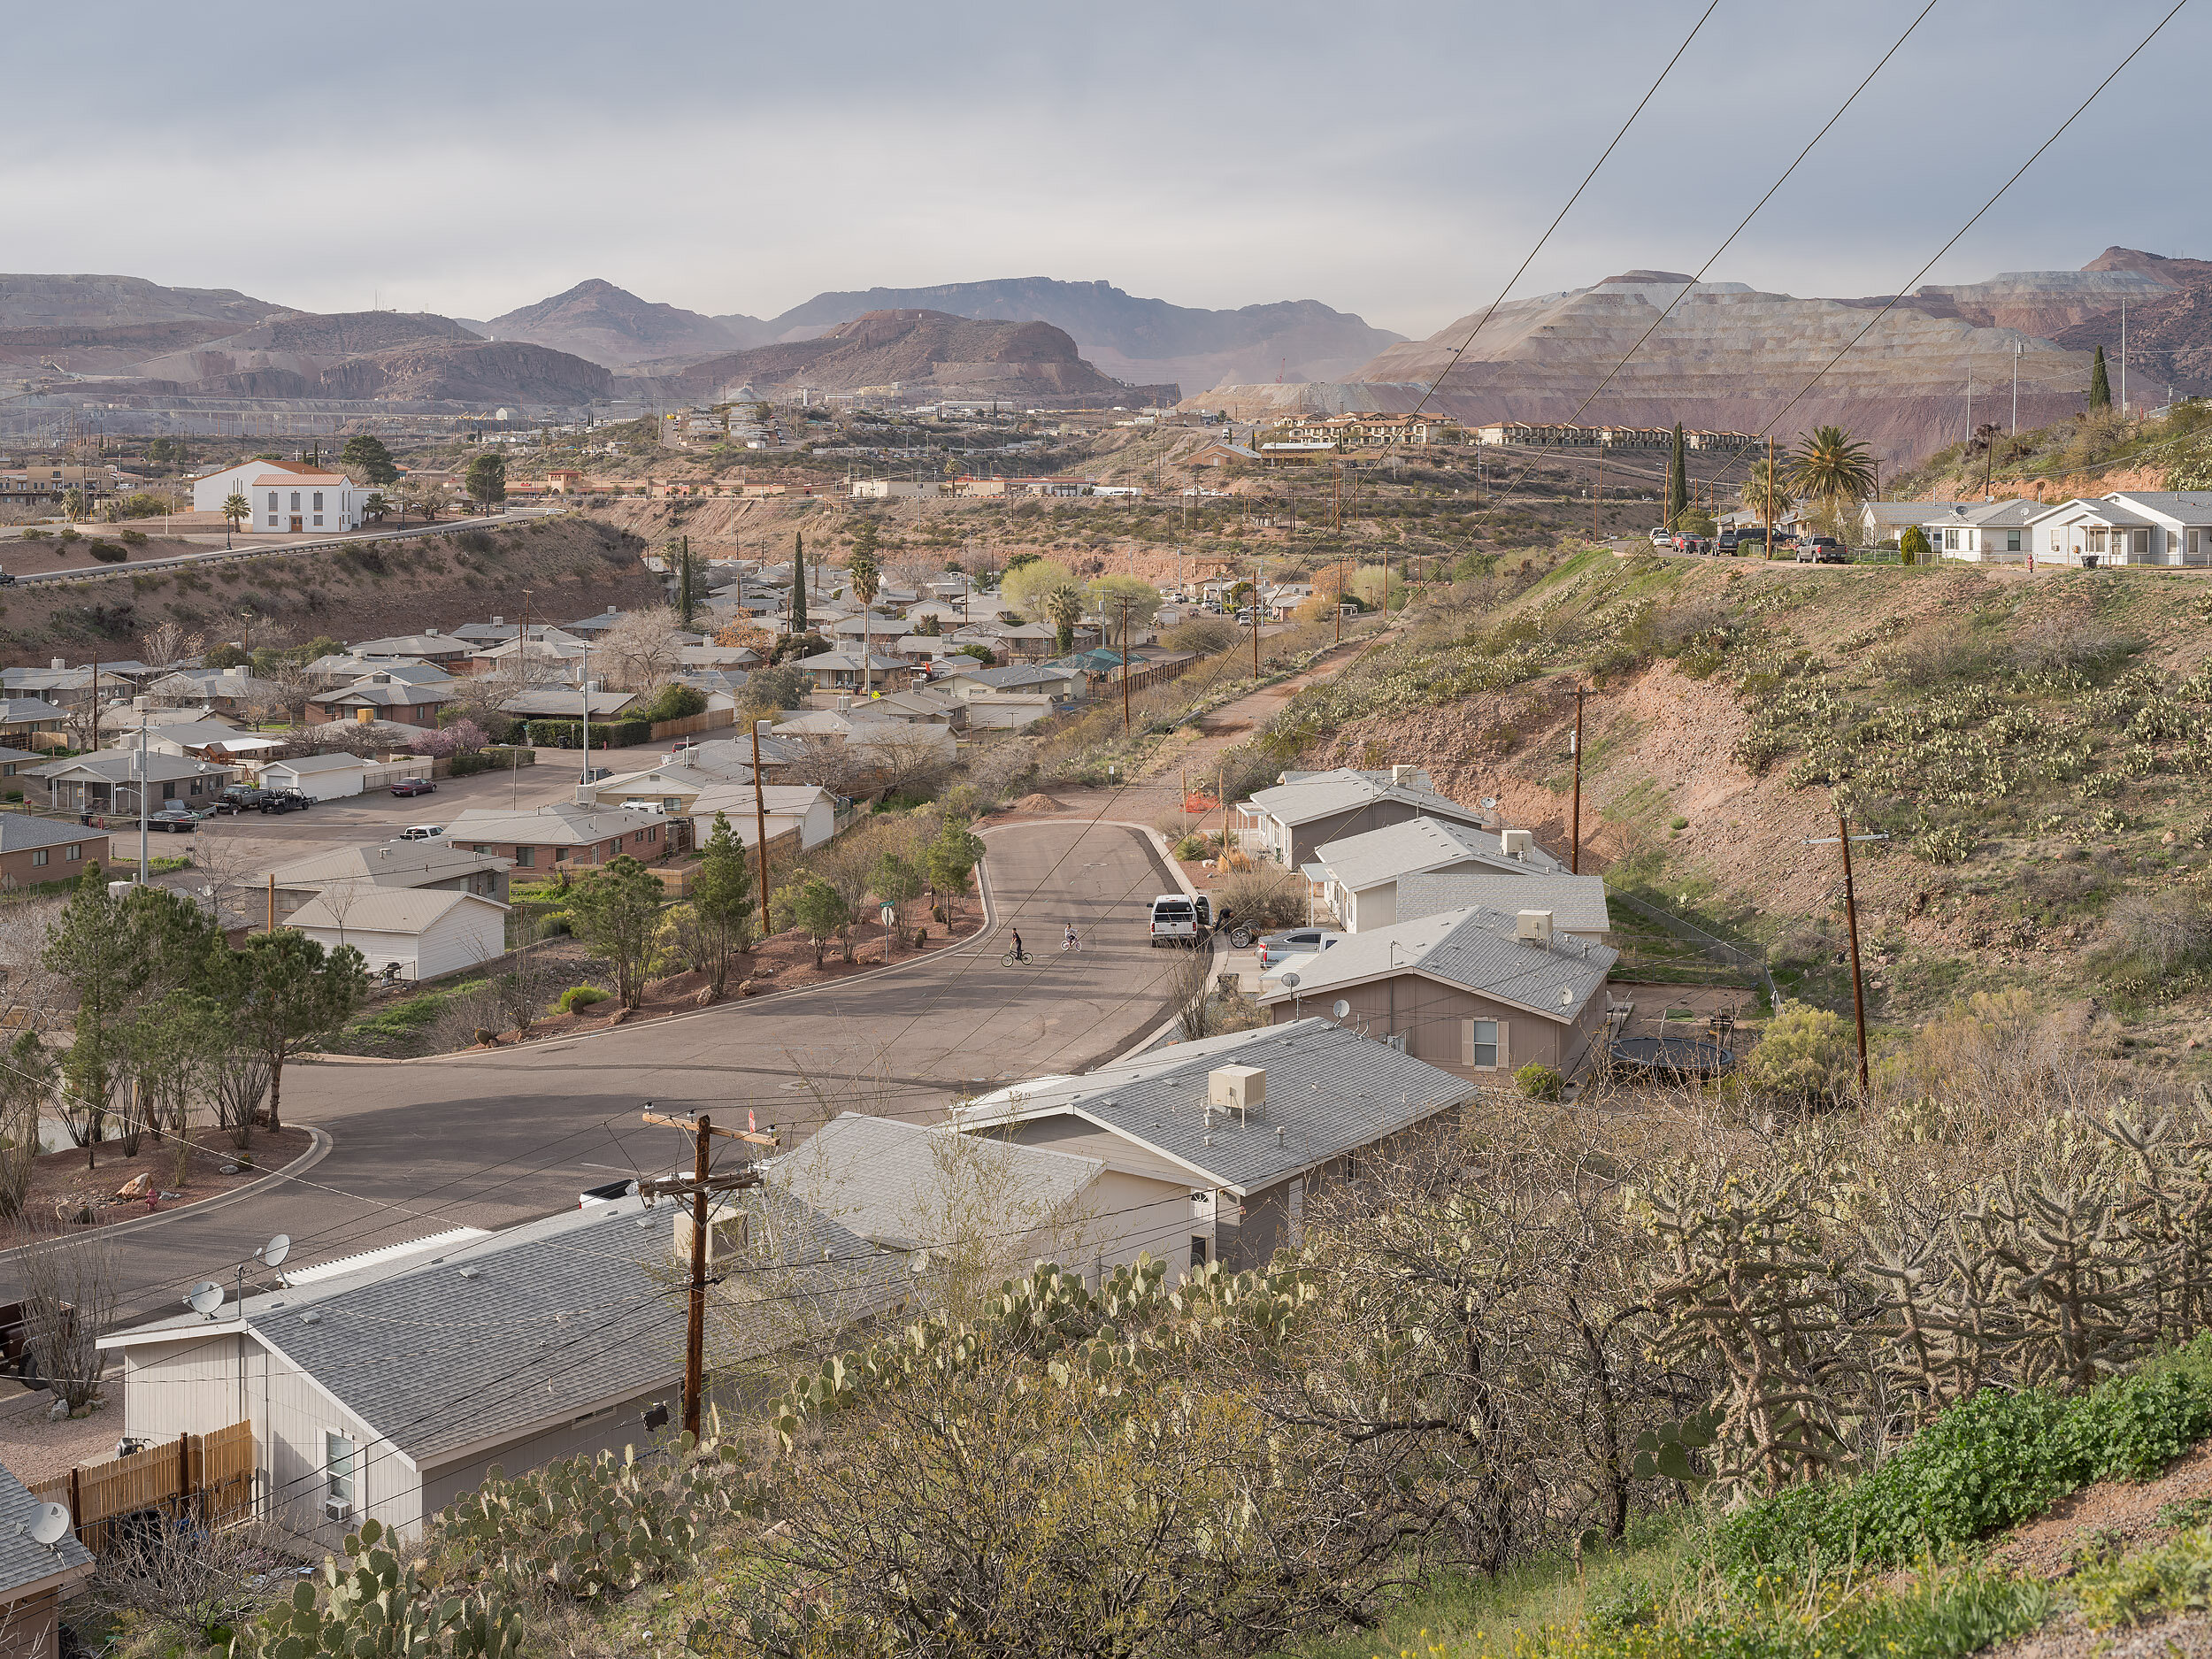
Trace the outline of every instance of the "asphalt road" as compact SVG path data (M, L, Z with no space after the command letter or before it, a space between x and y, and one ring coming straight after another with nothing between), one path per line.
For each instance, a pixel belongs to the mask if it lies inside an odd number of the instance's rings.
M1126 1048L1165 1015L1167 972L1178 958L1147 945L1149 898L1174 886L1146 836L1127 827L1060 819L991 831L985 865L996 926L979 941L872 975L568 1041L402 1064L316 1063L287 1068L284 1119L327 1130L334 1146L313 1168L219 1210L127 1225L112 1235L122 1322L175 1310L187 1286L202 1277L222 1278L273 1233L291 1234L296 1266L458 1225L496 1227L573 1204L580 1188L688 1159L685 1136L640 1124L641 1105L705 1110L741 1127L749 1107L762 1125L787 1125L787 1147L841 1110L931 1121L956 1096L1025 1076L1082 1069ZM1009 969L999 962L1015 925L1035 961ZM1072 918L1084 936L1080 954L1061 953L1061 932Z

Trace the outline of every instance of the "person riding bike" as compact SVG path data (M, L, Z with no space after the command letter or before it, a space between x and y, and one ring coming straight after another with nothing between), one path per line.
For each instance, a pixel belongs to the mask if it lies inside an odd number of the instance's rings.
M1081 947L1079 933L1074 924L1071 922L1064 927L1063 947L1064 951L1079 951Z
M1027 958L1018 930L1012 931L1011 954L1017 962L1026 961Z

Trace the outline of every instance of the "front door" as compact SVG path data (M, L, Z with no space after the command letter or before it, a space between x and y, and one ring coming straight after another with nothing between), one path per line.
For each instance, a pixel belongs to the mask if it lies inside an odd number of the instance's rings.
M303 519L302 515L295 514L290 516L289 523L290 532L296 534L303 532Z

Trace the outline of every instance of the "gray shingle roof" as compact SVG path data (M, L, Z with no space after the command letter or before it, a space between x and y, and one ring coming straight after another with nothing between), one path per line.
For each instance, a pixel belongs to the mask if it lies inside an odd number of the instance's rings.
M680 1371L687 1299L673 1286L673 1203L649 1208L635 1198L560 1214L452 1247L427 1263L418 1257L311 1286L250 1296L243 1306L247 1325L348 1406L382 1438L366 1455L396 1448L419 1464L670 1382ZM738 1348L765 1354L791 1340L782 1310L803 1303L816 1328L836 1329L898 1305L910 1278L904 1255L882 1253L772 1187L733 1194L726 1202L757 1217L753 1235L772 1242L758 1262L726 1262L722 1306ZM237 1316L227 1307L215 1322L189 1314L138 1327L108 1340L134 1345L171 1334L219 1333L227 1353ZM749 1319L740 1286L762 1305Z
M318 887L334 881L367 881L381 887L410 889L481 872L494 872L511 867L511 860L433 842L416 841L349 848L288 863L270 872L279 888L292 889Z
M33 775L49 778L63 778L82 773L109 782L130 783L141 775L134 770L141 758L135 749L107 750L52 761L27 770ZM143 757L145 779L154 782L167 782L220 773L226 770L198 760L150 751Z
M1070 1113L1107 1126L1187 1166L1241 1197L1384 1138L1465 1101L1472 1088L1466 1081L1323 1018L1305 1020L1170 1047L1074 1077L1043 1078L982 1097L962 1110L958 1120L967 1128ZM1204 1110L1210 1071L1237 1064L1265 1071L1265 1107L1248 1123L1217 1114L1209 1131Z
M19 811L0 811L0 853L15 852L88 841L91 833L75 823L62 823L34 817Z
M447 824L447 840L452 843L475 842L554 845L580 845L611 838L638 828L638 816L620 810L588 808L557 801L525 812L494 809L470 809L457 815Z
M73 1532L65 1533L53 1548L36 1543L28 1532L41 1505L11 1471L0 1467L0 1598L12 1597L25 1587L62 1573L90 1570L94 1561L89 1551Z
M1486 860L1508 875L1557 872L1559 861L1533 846L1525 861L1507 857L1498 833L1446 820L1425 817L1325 843L1316 849L1315 856L1342 886L1356 892L1390 879L1471 859Z
M1516 872L1408 875L1401 878L1396 889L1396 920L1402 922L1476 906L1510 914L1525 910L1552 910L1556 929L1586 933L1609 931L1610 923L1602 877Z
M1045 1214L1074 1199L1106 1168L1102 1160L987 1140L970 1140L969 1151L979 1162L975 1171L963 1171L941 1161L941 1142L949 1132L847 1111L826 1125L806 1145L774 1161L772 1178L815 1210L872 1241L906 1249L934 1242L956 1182L971 1178L987 1179L1004 1213Z
M277 770L301 776L365 770L367 764L361 757L344 752L331 752L268 763L263 772Z
M1383 800L1413 805L1424 812L1470 824L1479 823L1481 814L1425 788L1376 781L1373 777L1347 769L1317 774L1254 793L1248 804L1283 823L1295 826Z
M1571 1019L1598 989L1619 956L1611 948L1577 940L1557 940L1549 947L1515 939L1516 915L1498 910L1480 907L1425 917L1350 936L1300 966L1299 998L1311 999L1343 987L1399 973L1416 972L1558 1019ZM1263 1005L1289 1000L1294 993L1284 989L1261 996Z

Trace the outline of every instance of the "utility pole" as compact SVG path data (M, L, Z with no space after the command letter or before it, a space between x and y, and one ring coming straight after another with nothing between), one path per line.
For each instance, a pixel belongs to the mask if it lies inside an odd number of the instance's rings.
M1597 541L1601 539L1600 518L1600 503L1601 499L1603 442L1601 436L1594 449L1595 463L1593 494L1593 540Z
M1573 762L1573 786L1571 857L1571 873L1578 874L1580 835L1580 810L1585 687L1578 686L1575 695L1576 702L1575 724L1572 742Z
M1129 600L1124 599L1120 603L1122 627L1122 681L1125 735L1129 732L1131 725L1130 682L1129 674Z
M2015 340L2013 352L2013 364L2010 428L2012 435L2017 436L2018 368L2024 342Z
M148 841L148 795L150 784L147 762L147 710L142 705L137 759L139 826L139 849L137 880L142 886L147 880ZM98 706L96 699L94 709L96 749L97 745Z
M653 1111L649 1104L641 1115L644 1124L690 1131L695 1138L695 1166L693 1177L638 1181L637 1192L647 1196L688 1196L692 1202L689 1296L682 1408L683 1430L695 1440L700 1434L703 1371L704 1324L710 1194L760 1186L763 1178L755 1160L749 1156L737 1172L718 1177L710 1174L710 1139L717 1134L754 1148L776 1146L776 1135L715 1128L707 1116L676 1117Z
M1765 475L1764 555L1770 561L1776 556L1773 543L1774 529L1774 447L1770 432L1767 440L1767 456Z
M1887 841L1886 833L1863 833L1855 837L1849 831L1847 813L1838 805L1839 836L1832 839L1841 847L1858 1059L1858 1073L1863 1113L1863 1098L1869 1087L1870 1074L1859 940L1855 914L1855 897L1850 847L1853 841ZM1830 844L1832 838L1809 839L1808 845Z
M768 722L757 718L752 724L752 778L756 799L757 860L759 870L759 912L761 919L760 937L768 936L769 864L764 818L764 797L759 743L761 728Z
M2126 310L2124 294L2122 295L2120 309L2120 409L2124 417L2127 411L2127 374Z

